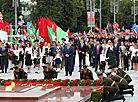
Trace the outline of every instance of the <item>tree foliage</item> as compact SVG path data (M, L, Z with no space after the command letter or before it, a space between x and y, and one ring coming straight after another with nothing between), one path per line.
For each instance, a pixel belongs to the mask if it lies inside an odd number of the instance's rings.
M84 31L82 30L88 31L90 28L87 27L87 11L89 11L90 10L86 10L86 0L31 0L32 2L36 1L37 3L37 5L31 5L29 9L31 9L30 20L33 20L33 18L36 22L37 24L37 17L48 17L53 21L60 27L65 31L70 28L71 32L81 31ZM129 30L134 22L134 15L131 14L131 6L135 5L134 4L134 1L128 0L116 0L119 4L119 11L116 15L116 23L117 21L122 29L123 25L125 28L129 28ZM14 7L12 7L12 0L0 0L0 10L4 16L4 20L10 23L13 23L14 25ZM109 4L115 0L101 0L102 2L102 28L106 27L109 20L112 23L114 23L114 15L115 14L111 13L111 5ZM99 27L99 19L100 15L98 11L97 13L96 11L95 20ZM21 13L21 7L24 6L28 6L27 4L23 5L23 3L20 3L20 5L18 8L18 17ZM95 6L98 10L100 7L100 0L95 0ZM136 17L136 23L138 23L137 16ZM137 7L138 3L136 0L136 5Z

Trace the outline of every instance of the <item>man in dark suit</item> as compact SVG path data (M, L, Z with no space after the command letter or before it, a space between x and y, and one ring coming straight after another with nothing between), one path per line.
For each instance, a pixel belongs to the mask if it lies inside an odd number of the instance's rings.
M95 70L96 72L98 67L97 64L100 63L100 55L103 49L102 45L101 47L98 40L97 42L97 45L94 47L93 52L93 57L95 60Z
M119 56L119 52L120 42L119 44L118 39L115 39L114 41L114 45L113 45L115 48L115 53L117 64L117 68L119 65L119 61L120 63Z
M1 62L2 72L0 73L4 73L4 66L5 68L5 73L7 73L8 63L8 50L9 49L5 48L5 44L3 43L2 42L2 47L0 49Z
M85 65L85 59L87 48L85 44L84 45L84 40L82 38L80 41L80 44L78 44L78 48L79 60L79 72L80 72L82 65L82 59L83 61L83 65Z
M72 73L73 59L74 49L71 45L70 47L70 43L68 41L67 46L65 46L64 50L63 48L63 53L65 60L65 69L66 75L64 76L68 76L68 71L71 77Z

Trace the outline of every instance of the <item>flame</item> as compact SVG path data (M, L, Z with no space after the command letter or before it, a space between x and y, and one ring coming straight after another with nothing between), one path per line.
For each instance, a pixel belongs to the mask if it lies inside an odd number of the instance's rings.
M13 82L12 81L11 85L7 86L5 89L5 91L13 91L11 90L15 87L15 83Z

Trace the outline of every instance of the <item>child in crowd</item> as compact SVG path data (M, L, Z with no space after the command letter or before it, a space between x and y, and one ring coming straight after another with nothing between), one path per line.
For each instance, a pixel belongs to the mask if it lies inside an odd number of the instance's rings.
M101 56L100 54L100 62L101 64L100 71L104 72L105 70L105 65L106 55L103 49Z
M124 69L126 72L126 67L128 72L129 70L129 64L128 66L129 55L127 50L126 48L124 55Z
M57 68L56 69L59 74L60 70L60 66L62 59L60 49L57 49L56 51L56 55L54 59L56 63Z

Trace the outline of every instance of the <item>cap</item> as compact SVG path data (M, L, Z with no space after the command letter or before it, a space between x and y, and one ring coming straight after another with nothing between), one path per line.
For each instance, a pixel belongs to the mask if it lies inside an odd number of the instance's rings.
M16 69L19 68L19 65L16 65L12 68Z
M63 37L62 40L66 41L65 37L64 39Z
M54 43L56 44L56 41L51 42Z
M36 40L33 41L36 43L38 43L40 41L36 39Z
M72 38L69 38L69 41L72 41Z
M25 42L30 42L27 40L25 40Z
M99 75L103 75L103 73L101 72L96 71L96 74Z
M86 69L88 66L89 65L83 65L83 69Z
M111 74L111 70L110 72L105 72L106 75L110 75Z
M107 69L112 69L117 67L118 66L112 65Z
M19 40L19 43L22 43L22 40Z
M49 66L46 64L41 67L46 68Z

